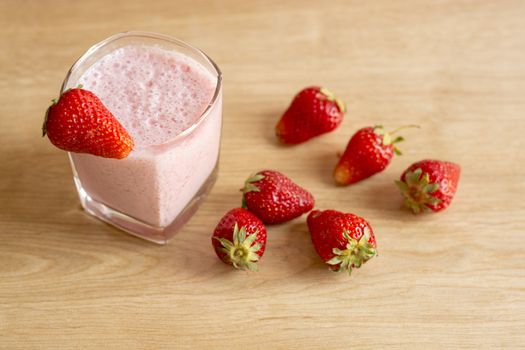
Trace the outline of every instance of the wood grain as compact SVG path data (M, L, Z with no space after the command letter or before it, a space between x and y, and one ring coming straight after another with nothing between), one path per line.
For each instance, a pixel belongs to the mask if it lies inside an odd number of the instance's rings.
M303 1L48 1L6 0L0 1L0 333L0 349L202 349L291 349L396 348L400 349L525 348L525 160L523 135L525 131L525 2L521 1ZM154 31L176 36L201 48L217 61L224 73L225 93L223 140L219 179L208 201L170 245L161 247L130 237L84 214L80 209L66 156L40 137L40 127L48 101L56 95L67 69L90 45L114 33L130 29ZM303 218L270 229L268 247L257 274L234 272L217 260L210 248L209 235L222 213L240 204L238 189L246 176L262 167L281 170L316 194L318 207L354 212L369 219L376 231L381 255L349 278L328 272L311 247ZM418 123L422 130L405 132L404 154L382 174L349 188L336 188L329 177L339 151L357 128L378 123L391 126ZM346 100L350 108L343 126L334 132L297 147L280 148L273 138L273 126L295 92L309 84L324 84ZM417 218L400 209L400 197L392 183L406 166L425 157L460 162L464 171L454 204L444 213Z

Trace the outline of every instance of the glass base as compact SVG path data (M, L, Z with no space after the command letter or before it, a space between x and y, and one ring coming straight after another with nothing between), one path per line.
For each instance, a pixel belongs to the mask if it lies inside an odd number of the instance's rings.
M84 190L78 178L74 175L74 180L80 199L81 204L85 211L103 221L128 233L137 237L159 244L166 244L189 220L193 216L208 194L216 181L218 172L217 165L211 174L182 212L178 215L172 223L165 227L157 227L144 222L122 213L95 200Z

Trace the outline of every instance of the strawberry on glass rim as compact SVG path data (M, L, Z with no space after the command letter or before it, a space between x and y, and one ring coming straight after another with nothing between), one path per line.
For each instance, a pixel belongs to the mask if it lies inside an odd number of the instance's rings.
M43 137L47 135L51 143L57 147L68 152L87 153L97 156L120 159L127 157L133 148L134 144L132 138L125 129L95 94L80 87L67 90L48 108L42 129Z

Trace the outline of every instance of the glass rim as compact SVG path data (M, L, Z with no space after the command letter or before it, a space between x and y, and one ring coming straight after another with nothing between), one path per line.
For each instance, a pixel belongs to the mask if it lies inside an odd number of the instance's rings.
M168 42L181 46L199 55L212 66L215 71L217 80L214 93L206 108L197 119L196 121L172 138L162 143L150 145L144 147L137 150L142 150L154 149L158 147L163 147L176 142L191 134L208 116L218 100L222 87L222 72L216 63L204 52L198 48L186 42L164 34L144 31L127 31L117 33L108 37L93 45L82 54L73 64L68 71L62 84L60 94L64 92L66 87L73 72L98 50L111 43L117 40L128 37L146 38L162 40Z

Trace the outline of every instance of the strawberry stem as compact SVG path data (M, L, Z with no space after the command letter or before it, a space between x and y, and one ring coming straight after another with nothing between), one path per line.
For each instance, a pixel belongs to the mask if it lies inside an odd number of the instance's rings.
M411 125L407 125L401 126L397 128L390 132L385 132L382 125L378 125L374 126L374 132L379 135L382 135L383 137L382 141L383 145L391 145L404 141L404 139L402 136L398 136L394 139L392 139L392 135L393 135L401 130L409 128L420 128L420 126L418 125L413 124ZM397 155L402 155L402 153L398 148L394 146L394 153Z
M359 240L354 239L350 237L349 233L345 230L343 234L347 242L345 249L343 250L336 248L333 249L333 258L327 261L327 264L332 266L332 271L339 272L346 271L350 276L353 268L359 268L364 263L377 255L376 249L374 245L368 242L370 235L370 231L367 226L364 230L363 234Z
M340 112L345 113L347 109L345 103L339 98L338 98L329 90L327 88L321 87L319 91L322 94L329 100L327 101L334 101L340 111Z
M240 191L244 193L251 192L260 192L260 189L256 186L253 183L257 182L263 179L264 179L264 175L257 173L252 175L245 181L245 185L244 186Z
M259 256L257 253L262 247L260 243L255 243L258 233L257 231L249 235L248 235L244 226L240 227L240 229L236 222L233 231L233 242L224 238L214 237L222 244L220 250L226 254L223 259L232 264L236 269L245 270L256 271L258 270L257 263Z
M239 190L243 193L242 198L242 208L247 209L247 204L245 196L246 193L251 192L260 192L260 189L256 186L253 183L257 182L263 179L264 179L264 175L257 173L255 173L250 176L245 182L244 187Z
M392 131L388 132L391 135L393 135L401 130L409 128L421 128L420 126L415 124L410 124L412 125L404 125L397 128Z
M329 90L323 87L321 87L319 91L322 94L326 96L329 101L333 101L335 98L334 94Z
M429 211L431 209L427 205L437 205L442 201L434 196L434 194L439 188L439 183L430 183L429 174L423 172L421 168L417 168L412 172L407 172L404 181L395 181L396 184L405 198L404 205L408 208L412 210L415 215L425 211Z

